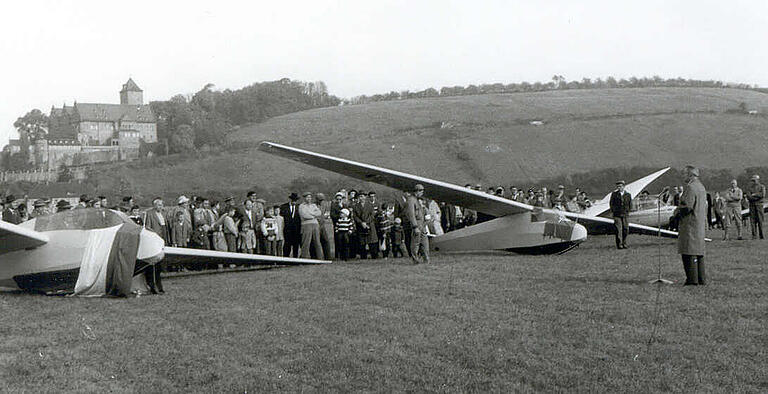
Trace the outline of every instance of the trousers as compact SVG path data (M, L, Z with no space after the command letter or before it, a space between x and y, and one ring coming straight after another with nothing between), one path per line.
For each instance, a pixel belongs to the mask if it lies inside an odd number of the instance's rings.
M751 225L752 237L756 238L759 233L759 239L764 239L763 230L764 213L762 208L762 204L749 204L749 212L751 221Z
M619 217L613 217L614 225L616 229L615 240L617 248L626 247L626 239L628 235L629 231L628 221L626 216Z
M319 260L324 260L323 248L321 242L319 225L316 223L308 223L304 224L301 224L301 258L311 258L310 247L314 248L315 254Z
M685 285L706 285L706 279L704 259L704 255L687 255L683 254L682 258L686 279Z
M421 262L419 257L422 253L424 263L429 263L429 244L428 238L425 232L421 231L417 233L415 230L412 230L410 239L411 249L411 257L415 263Z

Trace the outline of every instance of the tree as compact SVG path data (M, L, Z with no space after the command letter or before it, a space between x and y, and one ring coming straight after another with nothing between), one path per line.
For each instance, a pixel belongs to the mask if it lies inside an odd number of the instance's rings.
M170 151L173 153L184 153L193 151L195 148L195 135L191 126L182 123L170 136Z
M31 142L46 136L48 132L49 121L48 116L38 109L33 109L23 116L19 118L13 123L19 134L22 144Z

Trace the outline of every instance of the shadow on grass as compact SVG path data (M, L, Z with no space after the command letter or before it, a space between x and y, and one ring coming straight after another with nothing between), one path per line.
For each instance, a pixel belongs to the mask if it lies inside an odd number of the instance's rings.
M163 278L168 279L202 276L212 275L224 273L257 271L264 270L270 270L278 268L285 269L298 267L294 265L269 265L265 266L239 267L234 268L208 269L197 271L188 271L168 272L164 273Z

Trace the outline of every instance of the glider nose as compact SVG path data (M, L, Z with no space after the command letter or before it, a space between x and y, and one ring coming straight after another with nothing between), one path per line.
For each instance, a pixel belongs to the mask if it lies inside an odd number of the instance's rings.
M586 228L582 225L577 223L575 223L573 229L571 237L571 241L580 242L586 240L587 236L587 232Z
M164 241L158 234L146 229L142 229L140 233L140 238L137 259L152 264L159 262L164 258L164 254L163 250L164 246Z

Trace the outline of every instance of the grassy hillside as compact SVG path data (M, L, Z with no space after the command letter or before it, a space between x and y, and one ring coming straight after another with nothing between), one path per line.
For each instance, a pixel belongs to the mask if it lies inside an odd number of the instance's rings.
M130 191L146 198L154 194L175 195L181 193L238 194L250 188L258 188L267 196L284 196L293 180L304 177L292 187L321 182L336 184L342 182L355 186L358 182L258 152L255 146L264 139L462 184L469 181L493 184L538 180L603 169L656 168L669 165L678 167L691 163L704 168L741 170L746 167L763 166L768 162L768 115L768 94L745 90L697 88L644 88L640 89L574 90L519 94L482 95L383 102L364 105L316 109L282 116L242 129L231 135L233 148L227 152L197 157L172 156L151 161L105 166L95 181L95 188L106 192ZM758 111L759 115L748 115L736 111L741 103ZM531 120L544 121L543 126L530 125Z

